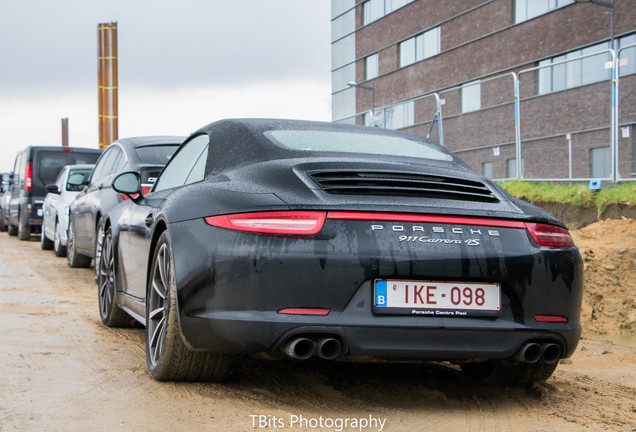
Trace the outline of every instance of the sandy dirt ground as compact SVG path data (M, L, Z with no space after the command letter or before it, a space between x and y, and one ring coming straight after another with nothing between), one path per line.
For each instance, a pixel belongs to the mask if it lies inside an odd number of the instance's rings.
M562 360L553 377L544 384L525 388L489 388L475 385L453 367L442 364L375 364L270 362L252 358L237 360L226 383L163 383L152 380L146 372L143 328L109 329L101 324L97 307L97 292L90 269L71 269L51 252L41 250L36 237L25 243L0 232L0 431L15 431L162 430L167 431L341 431L636 431L636 365L634 295L636 244L636 221L603 221L573 233L586 262L586 290L583 311L585 330L579 348L571 359Z

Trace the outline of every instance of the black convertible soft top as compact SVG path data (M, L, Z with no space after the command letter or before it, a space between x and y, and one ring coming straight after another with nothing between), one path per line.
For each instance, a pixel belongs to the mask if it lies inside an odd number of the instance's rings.
M284 145L274 136L277 131L302 131L329 134L347 134L351 137L367 136L369 140L379 137L385 137L387 144L386 152L381 155L382 159L389 159L398 152L397 147L391 148L391 139L396 139L419 143L422 147L435 148L435 151L445 155L445 159L453 162L468 170L462 161L442 147L425 138L412 134L385 129L363 126L310 121L269 119L228 119L215 122L201 128L194 135L204 132L210 136L211 143L233 143L229 145L211 145L212 159L214 163L213 172L219 172L229 167L235 167L257 162L298 157L322 157L331 152L327 149L320 150L316 148L305 150ZM374 160L378 159L378 152L366 152L359 145L352 149L348 156ZM418 163L417 159L423 157L412 154L410 163ZM396 156L403 163L405 156ZM344 149L337 153L347 153Z

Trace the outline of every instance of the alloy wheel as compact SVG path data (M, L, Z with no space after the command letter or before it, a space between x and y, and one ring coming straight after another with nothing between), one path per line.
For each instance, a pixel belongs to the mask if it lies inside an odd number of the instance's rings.
M98 281L100 313L103 319L110 315L113 307L114 297L114 278L113 265L114 263L112 245L112 236L110 230L109 230L104 237L100 250L99 248L101 258L98 267Z
M153 366L159 362L165 348L166 335L168 326L167 323L169 311L170 300L169 296L170 270L170 260L169 251L167 246L164 242L160 247L156 255L151 278L151 288L148 295L148 313L147 324L149 359Z

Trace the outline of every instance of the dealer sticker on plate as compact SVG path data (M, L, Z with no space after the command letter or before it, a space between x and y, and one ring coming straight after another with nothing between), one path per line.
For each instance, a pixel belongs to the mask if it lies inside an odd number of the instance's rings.
M378 313L441 316L498 316L501 309L500 288L498 284L422 281L388 280L375 280L374 312Z

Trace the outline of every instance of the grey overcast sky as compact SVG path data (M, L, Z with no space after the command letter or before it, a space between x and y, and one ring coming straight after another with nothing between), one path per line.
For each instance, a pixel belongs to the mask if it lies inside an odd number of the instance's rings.
M72 146L93 147L97 145L97 24L116 21L118 25L119 96L120 136L172 134L186 135L203 125L225 117L284 117L330 121L330 29L328 0L135 0L30 0L24 1L0 0L0 171L11 170L16 151L28 145L61 145L60 118L69 117L69 139Z

